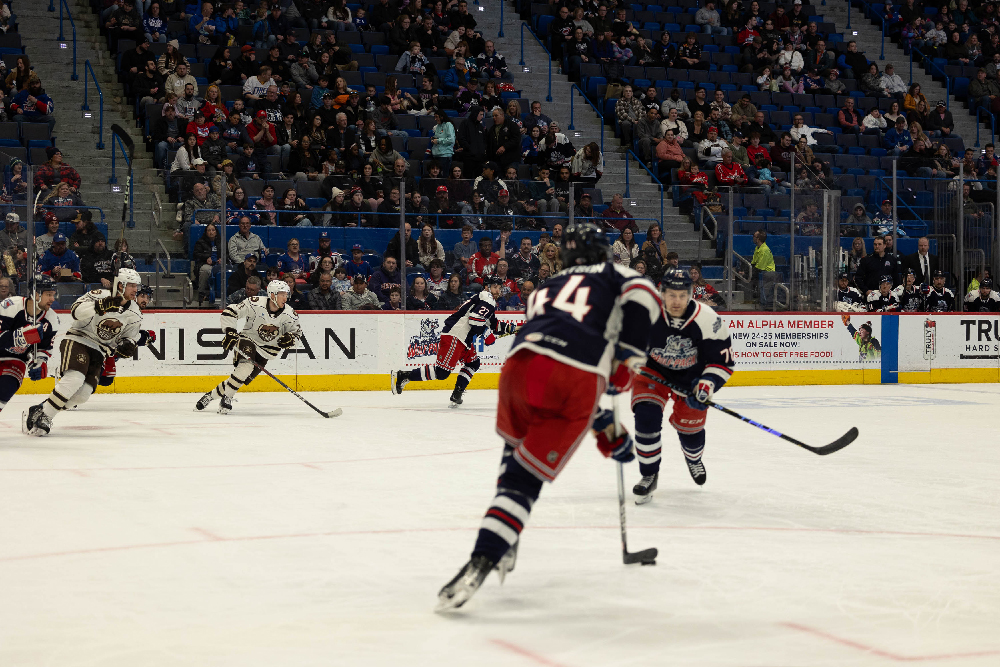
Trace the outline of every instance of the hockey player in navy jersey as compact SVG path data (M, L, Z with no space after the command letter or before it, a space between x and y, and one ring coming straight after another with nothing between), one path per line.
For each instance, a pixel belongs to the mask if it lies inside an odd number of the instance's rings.
M902 312L919 312L924 310L924 296L919 286L916 282L916 273L911 269L907 269L903 277L903 283L892 290L892 294L896 297L899 303L899 310Z
M500 375L497 430L505 442L496 494L482 522L470 560L439 593L439 611L460 607L476 592L490 571L497 568L501 580L513 567L518 540L545 481L553 481L572 456L587 432L594 429L600 452L624 463L634 458L632 439L625 431L616 431L611 410L598 410L598 402L604 391L624 392L630 387L635 371L644 365L651 323L660 316L659 296L651 283L632 269L610 262L610 247L604 234L595 224L574 222L564 231L560 252L565 269L547 280L528 300L525 323L517 335Z
M955 296L953 292L945 286L946 276L942 270L938 269L933 272L932 284L929 288L925 286L925 292L924 299L925 309L929 312L949 312L954 310L955 304Z
M435 366L425 365L412 370L404 369L391 372L391 389L394 394L400 394L407 383L413 381L446 380L458 365L462 364L450 401L453 408L462 405L462 396L475 373L480 367L480 360L475 348L475 340L478 336L485 335L485 343L492 346L496 337L516 332L516 324L496 320L495 313L499 296L503 287L503 280L496 276L486 276L484 280L484 289L461 305L454 313L447 318L440 338Z
M660 377L676 386L691 389L686 397L676 394L664 385L640 376L636 379L632 391L632 408L635 418L635 436L641 479L633 488L638 504L648 502L656 489L661 456L661 432L663 417L669 401L674 401L669 423L676 431L692 478L699 485L704 485L707 476L702 457L705 445L706 402L726 383L733 373L733 359L730 336L727 325L711 307L692 300L692 282L686 271L678 269L668 272L661 281L660 290L663 306L663 317L654 323L650 337L649 358L642 372Z
M841 272L838 277L838 289L835 307L838 311L843 312L847 311L856 312L862 312L866 311L866 303L865 298L857 288L850 285L850 280L847 273Z
M883 275L880 280L879 289L868 294L867 303L869 312L894 312L899 310L899 299L892 292L892 278L888 275Z
M35 381L48 377L48 364L59 321L58 316L50 309L56 298L56 285L49 276L39 275L34 280L31 297L11 296L0 302L0 411L19 389L26 374Z

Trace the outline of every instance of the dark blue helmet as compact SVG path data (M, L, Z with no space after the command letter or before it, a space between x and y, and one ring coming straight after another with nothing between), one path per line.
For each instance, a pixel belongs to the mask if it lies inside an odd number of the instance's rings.
M32 282L32 292L35 294L40 294L49 291L57 291L56 284L49 275L40 274L35 276Z
M500 277L495 274L483 277L483 283L484 287L488 287L494 285L502 286L505 282Z
M665 273L659 284L660 290L665 290L669 289L683 291L690 291L693 284L689 274L686 270L680 269L671 269Z
M152 288L147 285L142 285L137 291L137 295L146 295L152 298L153 294Z
M564 229L561 247L561 257L564 267L598 264L610 261L611 255L611 247L607 238L603 231L596 224L585 222L574 222Z

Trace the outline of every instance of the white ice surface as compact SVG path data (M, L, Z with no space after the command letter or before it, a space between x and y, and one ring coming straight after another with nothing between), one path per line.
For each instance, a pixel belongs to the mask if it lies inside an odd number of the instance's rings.
M19 433L20 412L39 397L17 396L0 416L0 667L429 666L519 667L712 666L1000 665L1000 452L996 431L1000 387L956 386L729 388L719 400L799 439L823 445L857 424L861 438L829 458L815 456L719 413L709 414L705 488L692 484L673 431L664 431L664 465L654 502L628 508L630 547L659 547L656 567L622 565L613 464L599 456L588 437L557 482L544 488L524 535L517 567L502 587L493 575L465 608L447 617L433 613L437 590L465 563L494 488L501 443L493 431L496 392L470 392L461 410L446 409L447 392L310 394L323 409L344 406L344 416L327 422L288 394L242 394L230 416L192 412L197 395L99 395L81 409L58 417L51 437L35 440ZM630 488L639 475L630 463L625 481Z

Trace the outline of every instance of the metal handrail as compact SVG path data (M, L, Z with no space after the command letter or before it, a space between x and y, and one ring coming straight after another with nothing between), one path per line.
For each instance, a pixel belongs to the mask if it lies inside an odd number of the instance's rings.
M699 218L699 242L697 252L697 261L701 262L701 240L704 240L706 232L709 232L709 238L714 240L718 231L719 224L713 213L705 206L700 207ZM714 230L709 230L705 223L705 215L707 214L715 225Z
M157 243L159 247L156 251L155 256L156 265L159 265L163 273L164 277L172 277L173 275L171 269L172 264L169 250L166 248L161 239L157 239ZM160 250L161 248L166 258L166 264L165 268L160 258Z
M630 148L626 154L625 158L626 174L626 196L628 196L628 182L629 166L630 162L629 157L633 157L649 175L660 188L660 223L662 227L663 218L664 196L664 186L662 182L642 161Z
M97 150L103 150L105 146L103 140L103 121L104 113L103 92L97 80L96 74L93 69L89 60L86 60L84 66L85 73L84 77L85 81L84 92L84 101L81 109L85 111L89 111L88 95L89 91L88 82L88 72L97 90L99 97L99 134L96 146Z
M976 111L977 123L977 129L975 147L980 147L980 114L984 113L989 116L991 125L991 143L995 143L996 125L996 119L994 114L986 109L985 107L979 106Z
M776 310L779 305L783 306L785 310L790 310L790 291L788 286L780 282L775 282L774 287L774 297L772 303L772 310ZM784 304L780 304L778 297L778 293L779 289L784 291L786 300Z
M524 30L527 26L530 35L534 38L539 45L548 56L548 91L546 99L547 102L552 102L552 59L551 55L546 48L544 44L527 23L522 21L521 25L520 44L520 48L521 56L519 65L523 67L526 65L524 58Z
M74 21L66 0L60 0L59 11L59 32L58 39L60 42L64 39L63 20L63 9L65 6L65 11L70 23L72 32L72 73L70 78L74 81L78 80L77 69L77 33ZM54 11L50 4L49 11Z
M587 97L582 89L575 83L570 87L570 121L567 129L571 130L575 130L574 121L574 104L575 96L573 93L574 89L580 92L582 98L589 104L600 119L600 145L602 156L604 151L605 120L603 114Z

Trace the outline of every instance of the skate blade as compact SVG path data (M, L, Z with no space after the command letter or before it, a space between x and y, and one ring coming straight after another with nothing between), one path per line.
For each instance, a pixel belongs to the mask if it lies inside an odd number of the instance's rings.
M22 433L27 435L31 435L30 431L27 424L28 418L28 409L22 412L21 427Z
M648 494L645 496L638 496L635 501L635 505L641 505L648 504L653 498L652 494Z
M471 595L464 595L461 591L449 599L443 595L439 595L439 600L434 609L435 613L446 613L457 610L465 604L471 597Z
M393 395L398 395L399 393L397 390L397 373L394 371L390 373L390 390Z

